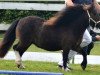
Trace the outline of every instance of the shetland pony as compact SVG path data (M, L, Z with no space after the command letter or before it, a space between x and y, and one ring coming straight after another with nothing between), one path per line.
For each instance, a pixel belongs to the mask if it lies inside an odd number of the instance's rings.
M80 50L80 44L82 40L83 34L86 29L89 25L89 17L86 10L84 10L84 6L78 5L77 6L66 8L59 12L53 17L52 17L48 20L46 20L37 16L30 16L19 19L14 21L10 27L5 34L5 35L1 43L0 44L0 57L4 57L7 53L8 51L11 47L16 38L18 39L18 43L17 44L13 46L14 52L15 50L16 59L16 63L18 68L24 68L21 58L24 52L28 49L30 45L34 44L38 47L49 51L54 51L63 50L63 64L64 70L68 70L68 67L66 65L68 58L68 54L70 50L74 50L78 52L81 52L83 56L83 61L81 65L84 71L85 67L86 69L87 61L87 57L85 53L85 52ZM91 5L91 7L87 9L89 10L93 7Z

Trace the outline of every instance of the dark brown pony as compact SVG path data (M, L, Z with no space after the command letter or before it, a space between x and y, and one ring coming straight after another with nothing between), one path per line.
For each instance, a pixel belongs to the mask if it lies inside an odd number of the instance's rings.
M74 50L76 51L80 50L78 49L80 45L82 38L84 32L89 25L89 17L86 10L83 9L83 6L79 5L76 5L78 6L67 8L59 12L53 17L48 20L45 20L39 17L35 16L30 16L14 21L10 27L7 31L2 42L0 44L0 57L4 57L5 56L12 45L16 38L17 37L19 41L18 42L17 44L13 46L14 52L15 50L16 58L16 62L18 67L20 68L24 68L24 66L22 64L21 58L23 54L28 48L31 44L35 44L37 47L50 51L54 51L63 50L63 65L65 70L67 70L68 66L67 68L66 63L68 59L68 54L70 50ZM83 69L87 68L86 67L87 61L86 56L84 52L82 52L82 54L84 58L82 64L81 64ZM91 6L89 9L90 9L93 7Z

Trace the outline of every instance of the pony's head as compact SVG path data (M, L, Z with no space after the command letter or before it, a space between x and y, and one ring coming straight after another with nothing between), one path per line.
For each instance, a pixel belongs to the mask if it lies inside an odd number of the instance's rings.
M87 11L89 18L90 27L91 25L93 29L95 27L100 29L100 12L99 14L95 8L95 5L93 4L91 4L91 6Z

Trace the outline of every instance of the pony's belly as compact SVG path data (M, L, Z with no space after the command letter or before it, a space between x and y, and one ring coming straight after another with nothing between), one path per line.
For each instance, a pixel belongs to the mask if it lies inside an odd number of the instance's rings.
M43 45L43 44L37 47L44 49L48 51L58 51L62 49L60 46L48 44Z

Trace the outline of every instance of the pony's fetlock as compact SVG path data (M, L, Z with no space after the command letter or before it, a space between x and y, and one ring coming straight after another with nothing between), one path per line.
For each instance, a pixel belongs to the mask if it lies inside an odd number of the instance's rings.
M82 62L81 65L82 69L85 70L86 66L87 65Z
M25 69L25 66L21 65L23 64L19 65L17 63L17 67L20 69Z

